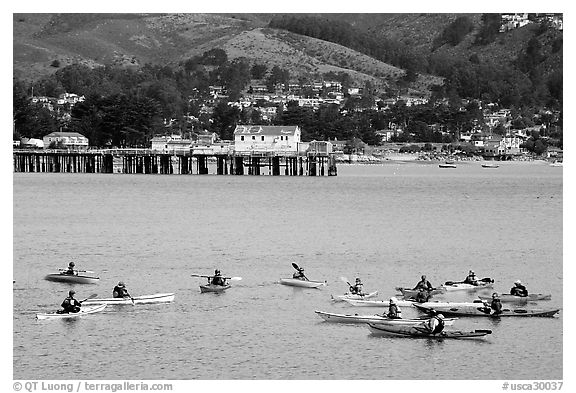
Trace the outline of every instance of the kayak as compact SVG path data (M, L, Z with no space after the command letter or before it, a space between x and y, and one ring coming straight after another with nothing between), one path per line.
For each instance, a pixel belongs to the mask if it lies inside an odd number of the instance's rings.
M205 285L200 285L200 289L201 293L212 292L222 292L231 287L229 284L223 286L221 285L207 284Z
M397 291L401 292L404 297L404 298L408 298L416 296L419 291L420 290L416 290L408 288L396 287ZM436 288L431 291L429 291L429 294L432 295L441 294L445 292L446 291L442 288Z
M440 333L434 335L428 332L423 328L421 329L415 326L389 325L373 324L369 322L368 326L373 335L385 335L409 337L441 339L479 339L483 338L487 335L493 332L490 330L458 331L443 331Z
M530 301L536 301L551 300L551 294L530 294L526 297L522 297L509 294L500 294L499 297L502 303L524 303ZM490 297L479 296L480 299L490 302L492 298Z
M354 315L330 313L319 311L315 311L316 314L327 322L344 323L368 323L402 325L412 325L419 324L430 319L428 318L405 319L403 318L399 319L384 317L380 315L360 315L354 314ZM447 326L452 325L457 318L445 318L444 321Z
M342 299L346 302L354 306L369 307L389 307L389 300L362 300L346 299ZM395 303L399 306L411 306L415 302L404 300L400 300Z
M289 278L281 278L280 280L280 284L291 286L299 287L314 288L318 288L321 286L325 286L327 282L323 281L309 281L297 279Z
M457 283L447 284L447 283L440 286L442 288L446 291L472 290L476 290L493 287L493 282L486 282L480 281L479 280L478 285L474 285L465 283Z
M60 273L49 274L44 278L49 281L62 282L80 284L93 284L98 283L99 277L86 276L80 275L76 275Z
M362 295L354 294L347 293L343 295L336 295L338 296L331 295L333 301L344 301L345 299L358 300L369 299L377 296L379 291L375 291L370 293Z
M56 312L52 313L40 313L36 315L36 318L40 320L49 319L64 319L75 318L89 314L91 314L102 311L108 305L103 304L99 305L91 306L81 307L80 311L76 313L60 313Z
M132 298L101 298L89 299L83 302L83 304L96 304L119 305L144 304L156 303L173 302L175 295L172 293L162 293L158 294L140 296L136 296Z
M510 316L529 317L552 317L559 312L559 309L550 309L546 310L540 309L532 309L514 308L516 309L503 308L501 313L497 315L492 315L489 309L484 307L464 306L426 307L419 304L413 305L420 310L426 312L438 312L445 315L460 316L471 316L494 317L506 317Z

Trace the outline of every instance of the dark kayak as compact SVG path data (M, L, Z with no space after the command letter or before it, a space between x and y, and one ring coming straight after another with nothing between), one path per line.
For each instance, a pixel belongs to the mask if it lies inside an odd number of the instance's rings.
M493 317L507 317L511 316L528 317L552 317L559 312L559 309L531 309L517 308L513 309L507 308L503 308L501 313L496 315L492 314L492 310L490 308L469 306L457 307L424 307L419 304L415 303L414 306L422 311L430 313L437 312L451 316L470 316Z
M487 335L492 333L492 330L457 331L443 331L437 334L431 334L424 329L416 326L387 325L368 323L369 328L372 333L376 335L384 335L397 336L421 338L442 339L474 339L483 338Z

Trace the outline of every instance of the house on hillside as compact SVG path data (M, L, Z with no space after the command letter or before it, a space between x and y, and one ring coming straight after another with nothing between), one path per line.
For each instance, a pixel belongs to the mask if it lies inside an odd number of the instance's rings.
M254 125L237 125L234 131L234 149L236 153L264 153L283 152L296 153L302 149L303 145L301 141L301 129L297 126L276 126Z
M43 143L45 148L55 148L78 149L87 149L89 144L89 139L79 133L75 132L53 132L43 137Z

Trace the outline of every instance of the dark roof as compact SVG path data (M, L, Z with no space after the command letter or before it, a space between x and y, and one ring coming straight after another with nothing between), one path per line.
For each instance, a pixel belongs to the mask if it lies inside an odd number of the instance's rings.
M83 137L85 136L81 134L76 132L53 132L44 136L47 137Z

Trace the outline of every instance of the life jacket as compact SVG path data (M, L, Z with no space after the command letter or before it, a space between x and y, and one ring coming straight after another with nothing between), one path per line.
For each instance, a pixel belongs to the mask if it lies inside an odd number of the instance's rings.
M75 299L74 298L69 296L62 302L61 307L63 307L65 312L78 312L80 309L81 304Z
M113 290L113 297L118 298L122 298L127 296L128 294L127 289L126 291L125 287L115 286Z
M434 326L432 329L431 333L434 334L440 333L444 328L445 324L443 320L437 316L433 316L430 321Z
M211 283L211 284L215 285L219 285L223 286L224 285L224 281L221 275L215 275L212 280Z
M494 310L494 314L498 314L502 312L502 304L500 300L501 299L493 299L491 303L491 309Z
M390 307L389 308L387 316L390 318L394 318L397 319L401 318L401 311L396 304L392 304L388 306Z

